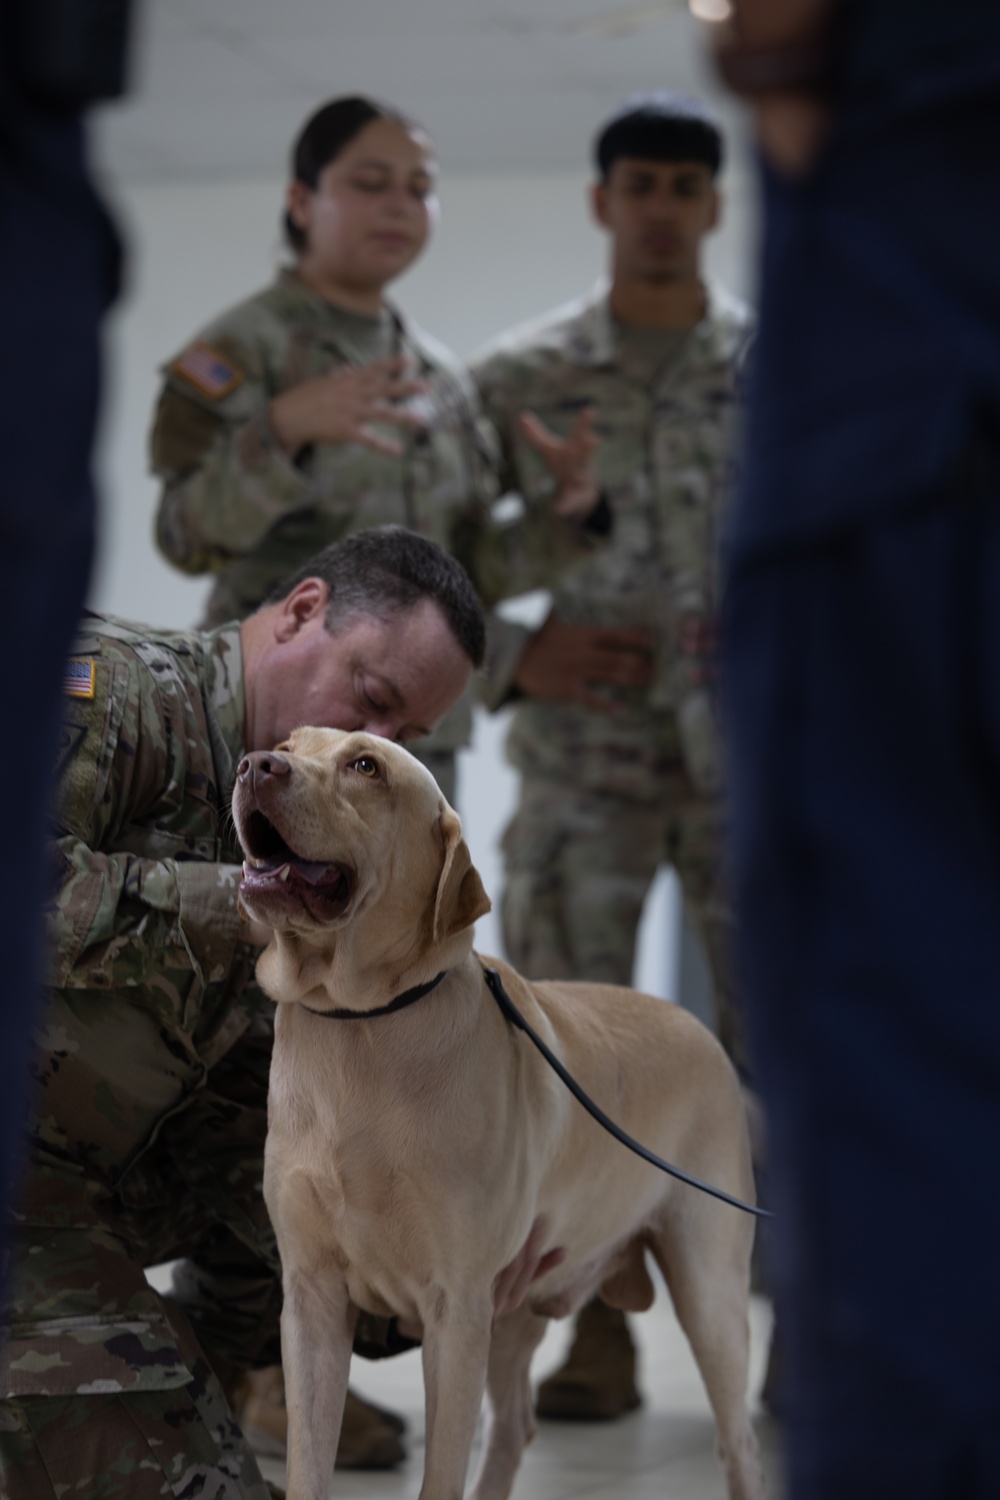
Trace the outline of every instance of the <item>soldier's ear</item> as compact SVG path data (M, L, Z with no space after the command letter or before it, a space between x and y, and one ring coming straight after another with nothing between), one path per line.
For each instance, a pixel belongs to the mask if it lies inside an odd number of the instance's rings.
M325 615L329 602L330 593L328 584L320 577L311 577L303 580L284 600L279 601L278 613L275 625L275 637L280 643L292 639L308 623L319 615Z
M602 180L592 184L590 188L590 203L592 215L597 224L604 228L608 228L607 203L607 190L606 183Z
M286 204L288 215L294 227L304 233L308 231L311 215L311 208L313 193L307 184L298 179L294 179L288 186L286 194Z

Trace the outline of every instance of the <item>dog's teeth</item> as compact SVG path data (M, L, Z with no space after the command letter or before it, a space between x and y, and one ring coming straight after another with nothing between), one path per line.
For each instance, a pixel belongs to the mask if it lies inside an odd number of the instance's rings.
M282 881L287 881L290 876L290 865L286 864L280 872L279 877Z

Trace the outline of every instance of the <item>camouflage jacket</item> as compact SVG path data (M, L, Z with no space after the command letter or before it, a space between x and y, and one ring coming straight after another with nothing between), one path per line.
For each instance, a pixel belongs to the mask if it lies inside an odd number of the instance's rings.
M583 406L595 408L597 483L612 515L607 542L551 583L554 610L566 621L597 625L646 626L656 640L655 678L648 690L607 690L619 710L614 716L555 702L521 701L515 712L507 753L518 768L635 799L656 797L664 765L680 751L696 785L709 795L719 788L720 764L712 694L715 624L719 600L718 543L729 487L738 370L748 337L749 317L743 306L715 288L707 289L707 314L691 331L663 336L640 334L649 344L643 351L616 324L603 289L506 336L473 362L472 373L502 444L501 482L539 517L550 515L551 479L538 455L517 429L517 413L529 409L558 434L569 431Z
M152 433L151 464L163 481L156 535L163 555L187 573L216 573L206 618L211 625L250 614L285 576L330 542L361 528L398 523L435 539L466 566L485 603L539 586L542 578L588 550L588 541L569 525L498 526L490 513L496 490L497 443L466 372L442 346L390 309L392 351L407 357L408 373L428 386L420 406L430 414L426 429L393 431L405 445L400 457L377 453L360 444L313 445L291 461L274 441L266 412L271 399L291 387L344 366L364 362L344 334L345 316L286 270L272 285L216 318L167 368ZM471 711L465 699L425 745L448 750L468 742ZM495 648L490 660L511 664L510 652ZM494 636L509 635L501 621L493 622Z
M54 890L49 918L50 987L37 1029L35 1084L9 1286L11 1320L0 1361L4 1389L28 1392L170 1387L191 1379L160 1304L124 1247L144 1239L141 1225L164 1225L169 1235L199 1210L187 1178L198 1171L197 1156L177 1167L176 1153L158 1148L164 1133L200 1117L212 1092L210 1074L267 1005L252 979L257 951L241 940L237 903L241 856L228 812L235 769L243 752L245 706L240 633L233 627L202 635L151 631L107 616L84 619L66 673L66 695L53 834ZM203 1188L224 1213L235 1188L218 1168ZM150 1247L149 1263L165 1258Z
M65 710L54 845L56 887L49 920L52 986L41 1027L32 1162L25 1221L67 1226L106 1221L113 1200L144 1197L142 1160L165 1120L187 1104L263 1002L254 986L244 1006L237 997L252 978L255 951L241 941L237 903L241 858L229 814L229 801L244 734L244 691L239 632L232 627L204 635L154 632L108 617L85 619L75 649Z

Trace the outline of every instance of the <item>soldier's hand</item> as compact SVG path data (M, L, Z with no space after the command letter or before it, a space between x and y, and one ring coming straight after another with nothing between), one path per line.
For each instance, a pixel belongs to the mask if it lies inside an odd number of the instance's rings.
M594 686L642 687L649 682L652 671L652 634L645 629L591 627L567 623L550 614L542 628L531 640L523 652L514 676L514 685L528 696L545 700L574 702L608 714L618 711L617 705L594 692Z
M343 367L299 384L273 399L267 413L275 441L291 459L305 446L316 443L331 444L358 443L376 452L396 456L402 452L402 443L377 427L422 428L427 422L418 413L397 404L426 391L426 382L405 377L406 358L402 355L364 365Z
M535 414L527 411L521 413L518 420L522 434L541 456L557 485L554 507L557 514L565 518L584 519L598 502L599 492L593 461L599 442L593 430L594 418L593 408L587 406L580 413L568 437L561 438L550 430Z

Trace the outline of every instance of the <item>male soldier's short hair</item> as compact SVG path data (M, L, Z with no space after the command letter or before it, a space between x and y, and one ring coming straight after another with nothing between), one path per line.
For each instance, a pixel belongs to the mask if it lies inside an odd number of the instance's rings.
M377 120L389 120L409 131L423 129L415 121L388 104L362 96L345 96L328 102L313 113L303 126L292 147L291 160L291 176L313 190L317 187L321 172L367 125ZM306 235L286 211L284 218L285 233L293 249L300 251L306 247Z
M663 161L698 161L708 166L714 178L720 170L723 159L723 140L720 123L712 110L702 100L663 90L634 95L602 125L594 141L594 160L599 176L606 181L615 160L624 157Z
M324 625L333 636L362 614L384 619L417 606L423 598L431 598L441 610L455 638L476 669L481 666L485 653L486 634L483 610L468 574L460 563L432 540L399 526L386 526L357 532L327 546L279 584L265 600L265 606L282 601L305 579L320 578L328 585L330 598Z

